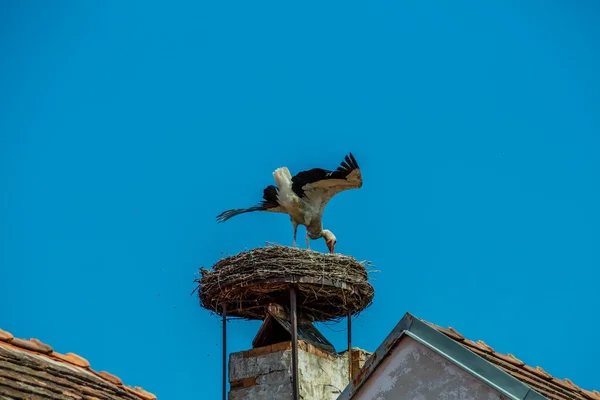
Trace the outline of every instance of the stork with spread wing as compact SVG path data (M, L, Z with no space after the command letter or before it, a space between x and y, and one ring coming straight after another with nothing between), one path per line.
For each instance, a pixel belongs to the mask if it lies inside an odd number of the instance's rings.
M270 185L264 189L263 199L258 205L248 208L227 210L216 217L219 222L223 222L232 217L246 212L261 211L285 213L289 215L294 228L293 245L296 248L296 241L297 229L300 224L306 226L306 246L310 248L309 239L316 240L323 237L329 250L333 254L336 238L330 230L323 229L322 220L322 214L329 200L342 191L362 187L362 177L358 164L350 152L337 169L333 171L320 168L315 168L300 172L292 177L287 167L277 168L273 173L276 186Z

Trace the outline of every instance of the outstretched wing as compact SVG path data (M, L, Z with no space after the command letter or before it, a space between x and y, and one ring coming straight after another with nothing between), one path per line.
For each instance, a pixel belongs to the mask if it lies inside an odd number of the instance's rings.
M353 189L362 187L362 178L360 169L352 153L349 153L337 169L333 171L317 168L300 172L292 178L292 189L295 194L309 203L322 210L330 199L337 194L345 190Z
M285 213L286 212L280 205L278 201L278 191L277 187L273 185L270 185L264 189L263 196L263 200L257 205L253 207L242 209L236 209L228 210L220 214L216 217L218 222L223 222L229 219L234 216L244 213L256 211L260 211L279 212Z

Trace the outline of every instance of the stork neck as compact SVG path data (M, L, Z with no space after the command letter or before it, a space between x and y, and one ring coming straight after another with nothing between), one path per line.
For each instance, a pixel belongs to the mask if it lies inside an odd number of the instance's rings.
M308 230L308 234L309 238L314 240L318 239L322 237L322 232L317 233L313 233L309 231Z
M318 224L310 224L307 228L307 232L310 239L315 240L321 238L323 235L323 231L321 225L315 226L313 226Z
M307 226L307 232L310 239L314 240L318 239L322 237L323 228L321 219L319 218L314 218Z

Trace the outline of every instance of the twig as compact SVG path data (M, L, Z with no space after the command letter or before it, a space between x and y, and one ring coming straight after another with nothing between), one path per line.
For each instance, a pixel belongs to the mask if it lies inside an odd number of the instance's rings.
M201 267L201 278L195 280L198 284L198 293L201 306L212 312L219 312L218 305L224 302L238 305L232 309L230 316L248 319L264 319L266 305L270 303L285 304L288 284L285 280L308 278L307 282L297 283L299 296L298 301L302 312L314 321L327 321L345 318L349 312L357 315L371 304L375 292L369 281L369 276L374 270L368 271L365 266L371 264L366 261L360 262L351 257L338 254L333 255L321 253L311 250L275 245L242 252L219 260L213 267L212 272ZM346 289L341 288L339 283L345 284Z

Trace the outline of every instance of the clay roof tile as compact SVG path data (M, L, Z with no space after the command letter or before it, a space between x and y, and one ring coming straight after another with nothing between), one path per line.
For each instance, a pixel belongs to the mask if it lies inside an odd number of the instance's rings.
M591 391L592 392L584 390L584 393L590 397L591 399L596 400L600 400L600 392L599 392L595 390Z
M465 338L456 332L449 332L449 328L442 328L433 324L429 324L434 328L483 358L520 380L551 399L557 399L580 400L586 399L593 400L600 400L600 392L595 390L589 391L580 388L568 379L559 379L554 377L539 366L534 368L525 364L525 363L510 353L505 355L495 352L494 349L481 340L474 342Z
M88 368L90 367L90 363L85 359L84 358L73 353L68 353L64 355L60 353L58 353L54 351L51 355L56 358L60 360L83 368Z
M123 384L122 380L116 376L110 373L105 371L100 371L102 372L97 373L97 375L114 384L118 386L122 386Z
M464 339L463 344L464 342L467 346L475 348L487 353L489 352L488 348L477 342L474 342L468 339Z
M534 368L530 366L524 364L523 368L537 376L547 380L551 380L553 379L552 375L551 375L544 371L541 367L537 366Z
M52 346L45 344L38 340L33 338L29 340L26 340L17 338L13 338L13 339L10 343L18 347L32 351L44 354L49 354L53 352Z
M455 340L460 341L464 340L465 339L463 335L462 335L453 328L451 327L447 327L449 328L442 328L438 329L448 336L449 336Z
M0 330L0 341L3 341L8 342L12 341L14 337L13 336L10 332L5 331L1 329Z
M495 353L495 356L499 358L504 361L516 366L520 367L524 365L525 365L525 363L517 358L513 355L509 353L510 354L504 355L499 353Z
M86 386L86 382L90 379L85 376L96 376L96 379L101 379L109 384L115 385L113 390L125 390L129 395L122 392L129 399L133 395L142 400L156 400L157 398L154 394L150 393L139 387L134 388L123 386L121 379L105 371L99 372L91 370L89 361L79 355L72 353L62 354L54 351L52 347L34 338L27 340L16 338L10 333L0 329L0 352L5 351L14 352L15 356L8 359L10 363L19 363L25 357L30 357L30 362L37 362L42 368L40 363L44 363L49 364L48 368L56 368L62 364L66 367L68 363L71 372L81 371L81 375L73 385ZM94 399L99 397L92 395L88 392L98 392L103 399L104 394L97 391L102 390L100 386L94 386L93 388L89 387L81 390L88 394L86 398ZM25 386L38 384L33 371L31 381L21 382ZM69 397L77 398L78 394L70 387ZM120 399L125 397L120 396L116 397L112 391L111 398ZM56 381L55 385L59 387L60 383ZM29 352L29 356L25 355Z
M522 366L526 364L521 360L517 358L513 355L509 353L507 356L515 365Z
M583 392L581 388L574 384L571 380L567 378L563 379L553 378L553 381L560 386L567 389L575 391L581 393Z
M495 352L493 348L481 340L478 340L477 343L478 344L486 350L483 350L489 353L493 353Z
M125 386L123 387L129 392L137 395L143 399L146 400L156 400L157 398L154 394L150 393L139 387L135 387Z
M450 337L456 341L460 341L464 340L464 336L463 336L453 328L451 327L445 328L430 322L424 321L427 324L442 333Z

